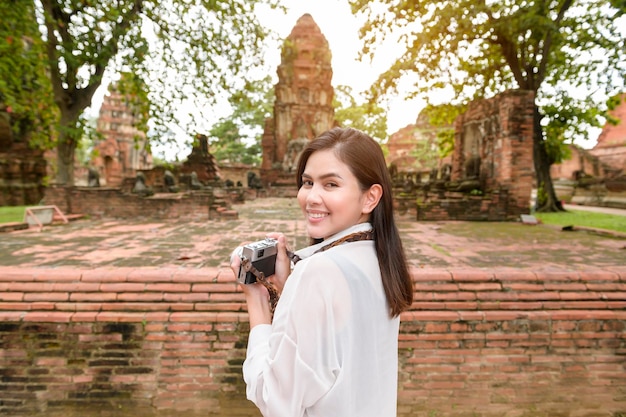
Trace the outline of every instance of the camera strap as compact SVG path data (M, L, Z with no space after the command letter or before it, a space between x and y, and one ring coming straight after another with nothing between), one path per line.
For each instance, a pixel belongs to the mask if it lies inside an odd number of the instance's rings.
M278 292L274 284L268 281L263 272L257 270L249 259L243 259L241 265L245 271L253 274L256 278L258 282L265 286L268 291L270 300L270 311L273 319L274 312L279 298ZM374 240L374 233L371 231L359 232L350 234L318 249L313 254L322 252L345 243L368 240ZM294 264L303 259L291 251L286 251L288 256Z
M374 240L373 234L373 230L353 233L345 236L315 251L313 254L319 253L345 243L358 241L369 240ZM294 253L290 251L286 251L288 256L294 264L302 260L299 256Z

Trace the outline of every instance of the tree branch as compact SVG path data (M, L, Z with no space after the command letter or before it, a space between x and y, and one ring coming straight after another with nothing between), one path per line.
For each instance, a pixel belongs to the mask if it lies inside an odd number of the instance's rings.
M553 36L554 30L547 31L548 32L542 48L542 57L538 67L537 78L537 85L541 84L545 76L548 60L548 55L552 46ZM573 0L564 0L560 8L554 23L553 27L559 28L561 22L564 17L566 11L572 6Z

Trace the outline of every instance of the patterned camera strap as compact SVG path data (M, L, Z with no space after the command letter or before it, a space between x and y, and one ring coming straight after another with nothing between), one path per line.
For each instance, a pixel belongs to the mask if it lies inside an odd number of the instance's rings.
M268 281L263 272L259 271L252 265L251 261L246 259L242 264L245 271L250 272L256 277L257 281L266 287L268 291L270 299L270 309L272 318L279 298L279 295L275 285ZM367 240L373 240L373 231L367 231L365 232L359 232L348 235L320 248L316 251L314 253L322 252L345 243ZM300 261L300 257L291 251L287 251L288 256L294 264Z

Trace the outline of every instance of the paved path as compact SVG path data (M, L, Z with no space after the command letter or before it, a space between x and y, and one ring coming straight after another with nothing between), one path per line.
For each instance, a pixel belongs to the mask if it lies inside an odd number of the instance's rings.
M40 233L36 228L0 234L0 266L22 266L45 267L74 266L78 268L141 267L170 267L191 268L214 267L227 265L230 252L241 242L262 239L268 231L281 231L287 235L292 248L301 248L307 244L301 214L295 199L262 198L232 207L239 212L239 219L225 221L188 221L184 219L162 220L139 219L133 220L99 219L79 220L66 224L47 226ZM418 222L408 217L399 217L398 222L410 263L418 268L520 268L572 270L607 268L624 265L626 254L626 240L599 236L583 232L568 232L542 225L532 226L514 222Z
M564 207L567 210L587 211L601 213L617 215L626 216L626 210L624 209L604 207L592 206L581 205L573 204L565 204Z

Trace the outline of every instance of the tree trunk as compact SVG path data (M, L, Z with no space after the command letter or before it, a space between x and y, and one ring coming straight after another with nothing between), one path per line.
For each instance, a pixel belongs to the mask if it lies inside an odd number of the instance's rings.
M533 152L535 172L537 183L537 196L536 211L541 212L553 212L564 211L563 207L556 195L550 173L550 168L552 163L546 151L541 124L541 116L537 107L535 105L534 118L534 127Z
M57 146L57 159L56 184L64 186L74 186L74 168L75 152L79 139L75 137L78 131L76 127L80 113L83 109L78 110L73 108L61 108L60 126L58 130L59 134Z
M76 145L65 138L64 142L59 141L57 148L57 163L56 184L59 185L72 186L74 183L74 156Z

